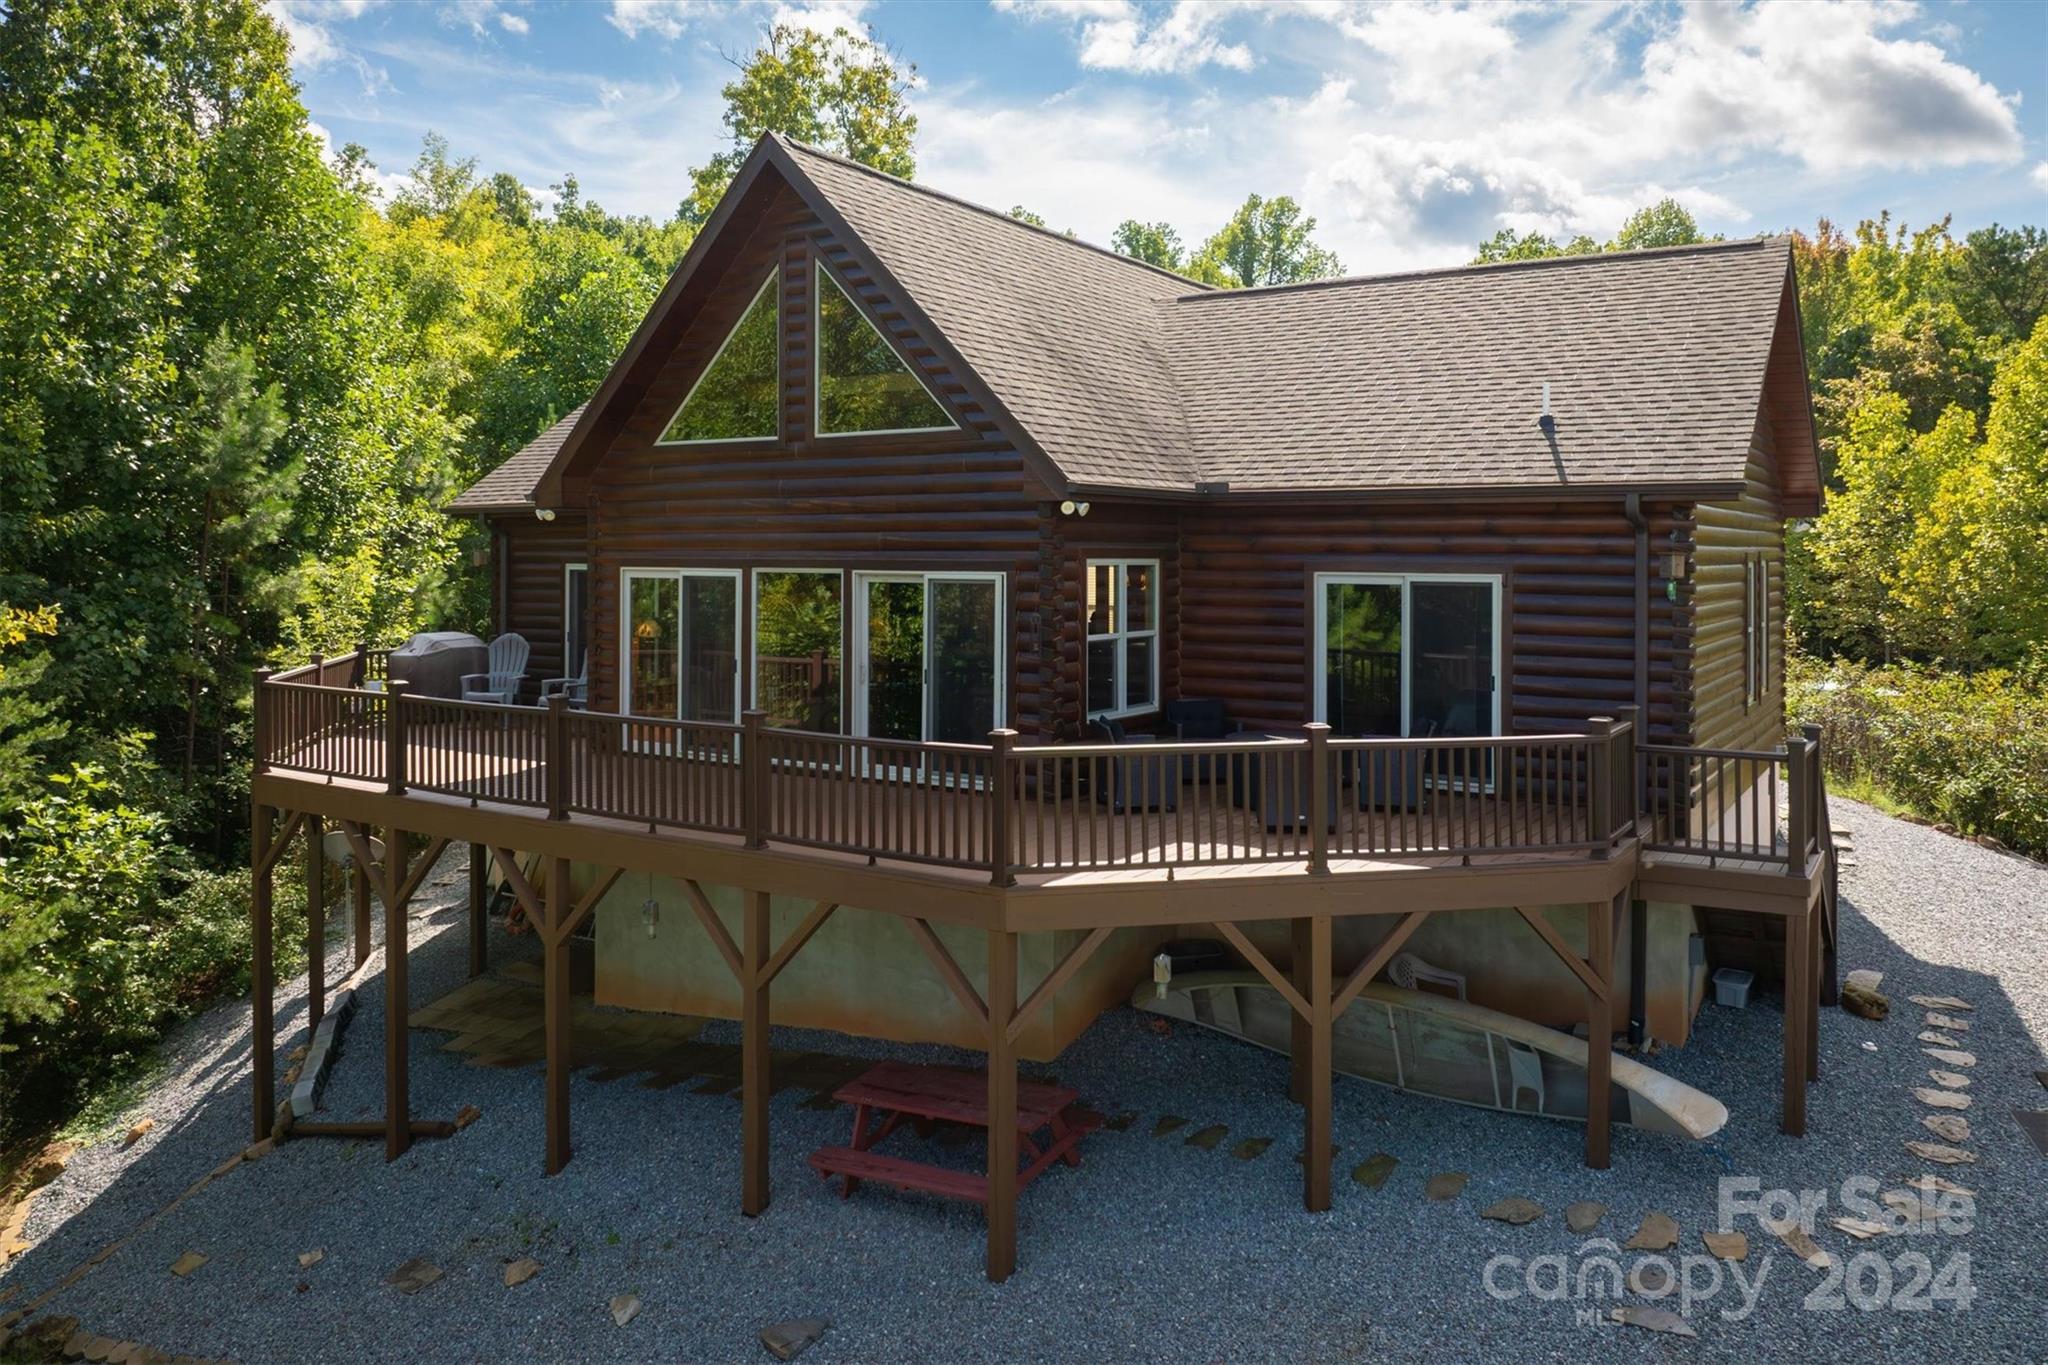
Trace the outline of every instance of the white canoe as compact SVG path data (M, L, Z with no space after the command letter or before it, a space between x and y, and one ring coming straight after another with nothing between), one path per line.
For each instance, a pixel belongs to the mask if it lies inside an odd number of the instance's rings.
M1336 1072L1413 1093L1502 1111L1584 1122L1588 1044L1575 1036L1471 1003L1376 981L1333 1024L1333 1061ZM1161 998L1150 981L1140 985L1131 999L1135 1008L1220 1031L1286 1055L1290 1049L1292 1011L1283 998L1258 974L1245 970L1176 974ZM1611 1058L1612 1120L1646 1130L1703 1140L1720 1131L1729 1115L1722 1102L1621 1054Z

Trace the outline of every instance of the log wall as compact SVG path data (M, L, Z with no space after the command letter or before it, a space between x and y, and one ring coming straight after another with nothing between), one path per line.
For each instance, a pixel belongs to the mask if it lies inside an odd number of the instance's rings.
M519 700L529 703L537 700L541 680L564 676L564 570L568 564L588 561L588 526L584 516L564 510L552 522L541 522L530 514L494 518L491 523L498 561L493 596L495 631L524 635L531 648L527 682Z
M1785 731L1784 507L1779 493L1771 427L1760 417L1748 461L1746 490L1740 500L1698 504L1695 642L1693 676L1694 707L1691 742L1707 747L1769 749L1782 742ZM1757 627L1765 633L1769 650L1757 695L1749 696L1745 658L1744 611L1746 562L1761 555L1766 573L1768 611Z

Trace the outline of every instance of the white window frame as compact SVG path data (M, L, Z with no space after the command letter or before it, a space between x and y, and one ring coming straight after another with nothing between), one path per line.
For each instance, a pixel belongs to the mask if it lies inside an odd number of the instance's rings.
M823 259L814 259L812 298L812 363L813 388L809 426L816 439L839 439L904 434L921 434L961 430L947 405L927 384L917 368L869 316L858 300L834 278ZM823 428L822 384L824 363L822 321L822 303L825 287L835 288L863 322L901 363L946 419L943 425L827 433Z
M573 678L577 673L572 667L571 605L573 598L573 576L580 571L584 576L584 591L581 612L584 635L584 650L587 662L590 645L589 567L586 561L565 563L563 571L562 668L565 676Z
M989 729L1002 728L1008 713L1008 677L1010 643L1005 625L1009 614L1006 572L939 570L877 570L852 573L854 597L850 607L853 625L853 656L845 667L850 669L849 735L870 739L868 708L868 613L866 607L868 585L879 582L921 582L925 596L924 691L920 699L920 738L917 742L930 742L931 721L929 700L931 584L934 580L988 582L995 584L994 625L995 657L994 704ZM985 735L971 742L986 743Z
M724 578L734 582L734 637L736 644L742 639L746 593L742 570L722 568L674 568L642 567L621 567L618 604L619 634L618 674L619 680L620 714L642 720L680 720L679 716L655 717L633 717L632 702L631 632L632 626L631 593L633 581L670 579L677 582L679 606L682 581L691 577ZM733 713L729 722L712 722L738 724L744 699L748 694L741 678L735 677ZM735 648L734 671L743 667L748 650Z
M1743 626L1745 708L1756 703L1762 692L1762 670L1758 660L1759 609L1758 570L1762 560L1761 554L1750 553L1743 556L1744 579Z
M774 349L777 404L773 431L766 436L722 437L667 440L662 437L675 423L724 354L740 327L764 295L777 285L777 272L771 269L763 283L749 298L747 305L696 378L682 401L663 424L654 444L659 447L675 447L773 442L780 439L782 422L781 403L781 322L779 307L775 321L776 343Z
M828 566L757 566L749 569L747 577L746 705L759 710L759 578L763 575L787 574L837 578L840 583L841 602L840 661L841 720L842 734L847 734L850 714L849 673L847 653L848 575L844 568Z
M1083 697L1088 696L1087 662L1092 644L1106 640L1115 641L1116 672L1114 704L1108 708L1087 710L1087 719L1118 719L1154 713L1160 709L1160 665L1159 622L1163 580L1158 559L1119 558L1086 560L1082 609L1084 613ZM1108 567L1114 571L1117 596L1115 609L1117 625L1111 632L1097 634L1086 632L1087 589L1093 582L1097 568ZM1128 699L1128 642L1135 637L1152 639L1150 701L1133 706ZM1152 624L1144 629L1130 629L1126 624L1127 570L1134 567L1149 568L1151 575L1150 603Z
M1328 586L1339 584L1391 585L1401 588L1402 636L1399 710L1402 737L1408 737L1411 726L1412 656L1412 585L1416 583L1460 583L1489 585L1493 595L1490 737L1502 736L1502 619L1505 611L1503 574L1352 572L1317 572L1313 577L1314 718L1327 721L1327 610Z

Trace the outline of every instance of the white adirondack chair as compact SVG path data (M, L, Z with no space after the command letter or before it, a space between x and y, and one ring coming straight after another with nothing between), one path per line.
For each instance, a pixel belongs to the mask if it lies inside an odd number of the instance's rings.
M505 705L516 704L519 690L524 679L530 648L525 638L515 633L506 633L491 641L488 653L488 673L464 675L461 680L463 701L498 702Z

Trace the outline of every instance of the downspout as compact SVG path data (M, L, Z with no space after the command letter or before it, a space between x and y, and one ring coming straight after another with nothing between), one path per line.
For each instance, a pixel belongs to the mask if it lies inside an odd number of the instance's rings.
M1635 743L1646 741L1649 723L1649 617L1650 533L1640 494L1631 492L1625 496L1624 512L1634 532L1635 558L1634 698L1639 729ZM1630 988L1628 1042L1639 1049L1646 1040L1647 913L1645 901L1632 895L1630 905ZM1636 792L1631 797L1640 805L1642 793Z
M494 636L505 632L509 611L509 543L501 520L493 519L491 523L493 553L492 632Z

